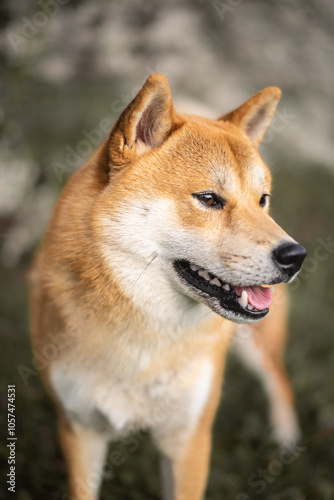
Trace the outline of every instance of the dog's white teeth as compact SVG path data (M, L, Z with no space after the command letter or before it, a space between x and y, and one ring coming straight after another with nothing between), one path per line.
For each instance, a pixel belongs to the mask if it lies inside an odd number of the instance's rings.
M200 267L194 264L190 264L190 269L191 267L192 271L196 272L197 271L201 268Z
M252 311L254 310L254 307L248 303L247 308L248 309Z
M210 276L208 272L204 270L200 269L198 272L198 275L207 281L210 281Z
M221 284L218 278L214 277L216 278L210 280L211 285L212 284L220 287L221 285Z
M243 289L241 296L239 300L240 305L245 308L247 307L248 303L248 295L246 291L244 290Z
M230 291L231 288L229 284L225 284L221 287L225 290L228 291Z

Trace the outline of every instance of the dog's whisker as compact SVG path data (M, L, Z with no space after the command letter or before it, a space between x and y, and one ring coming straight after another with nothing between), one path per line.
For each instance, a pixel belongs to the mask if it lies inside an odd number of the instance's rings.
M202 316L198 321L199 324L205 317L206 317L211 314L214 314L214 312L210 310Z
M146 271L148 268L158 256L157 254L154 254L152 258L141 272L137 278L134 283L135 286Z

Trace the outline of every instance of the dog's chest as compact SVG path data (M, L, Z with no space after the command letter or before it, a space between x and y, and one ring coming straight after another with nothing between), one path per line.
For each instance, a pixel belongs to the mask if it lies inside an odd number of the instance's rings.
M184 426L190 428L194 425L201 414L210 393L213 375L213 364L207 357L200 356L180 366L170 367L147 374L139 372L134 376L125 376L117 375L111 370L95 366L83 370L79 365L63 366L59 364L54 366L51 372L51 379L55 390L62 404L70 416L84 425L92 427L115 436L140 428L148 428L160 431L172 425L176 428Z

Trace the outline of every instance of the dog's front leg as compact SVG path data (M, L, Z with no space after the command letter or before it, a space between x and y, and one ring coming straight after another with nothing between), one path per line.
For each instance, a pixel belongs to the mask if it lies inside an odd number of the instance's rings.
M65 415L61 412L59 423L59 428L60 440L68 472L70 495L71 500L97 500L102 477L102 469L106 454L108 442L105 436L90 429L74 423L70 422Z
M163 500L201 500L203 497L207 479L211 445L211 434L210 429L198 428L187 445L185 452L178 457L171 458L163 455L161 465L161 471L163 490Z
M187 411L184 413L183 401L170 412L166 422L154 429L154 436L163 454L161 470L164 495L164 500L199 500L203 498L206 485L210 458L212 425L220 397L223 359L219 358L219 363L213 363L213 372L206 400L195 420L187 420ZM204 387L199 385L196 394L199 398Z

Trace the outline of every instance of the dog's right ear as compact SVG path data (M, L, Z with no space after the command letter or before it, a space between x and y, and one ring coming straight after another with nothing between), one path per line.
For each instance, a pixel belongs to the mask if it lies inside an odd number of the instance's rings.
M278 103L281 96L281 91L276 87L268 87L256 94L237 109L221 117L220 120L232 123L238 126L249 136L255 147L259 146L263 138L266 131L270 125Z
M161 146L171 133L182 124L182 120L175 114L170 90L167 78L160 74L152 74L148 78L138 94L122 113L115 124L110 133L108 144L110 168L121 168L145 152Z

